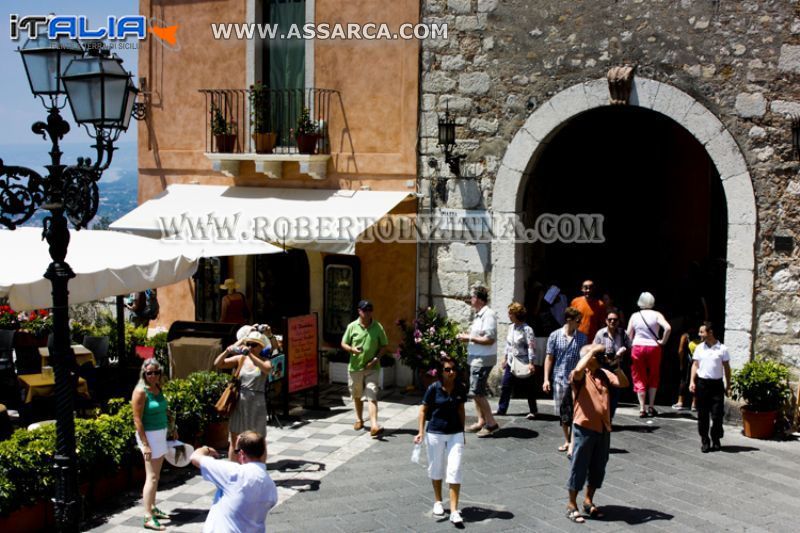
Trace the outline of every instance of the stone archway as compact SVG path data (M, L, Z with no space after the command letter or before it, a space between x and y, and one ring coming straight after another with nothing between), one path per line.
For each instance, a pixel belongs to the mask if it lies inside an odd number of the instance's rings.
M635 78L629 104L658 112L670 118L687 130L703 146L716 167L722 183L728 210L728 235L725 301L725 342L730 351L733 366L738 367L751 358L752 348L756 219L756 208L752 184L745 160L734 138L716 116L689 95L669 85L645 78ZM524 189L528 171L533 168L543 149L561 126L580 113L609 105L608 83L604 78L573 86L559 93L541 106L529 117L508 146L497 175L493 193L492 211L498 215L521 214ZM523 277L521 244L498 241L492 243L492 297L494 302L507 302L523 297Z

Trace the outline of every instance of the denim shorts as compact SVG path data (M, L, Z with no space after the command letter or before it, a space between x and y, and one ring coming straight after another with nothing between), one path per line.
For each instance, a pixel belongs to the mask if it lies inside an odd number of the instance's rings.
M474 366L470 366L470 387L468 397L481 396L486 396L487 390L487 383L488 377L493 367Z

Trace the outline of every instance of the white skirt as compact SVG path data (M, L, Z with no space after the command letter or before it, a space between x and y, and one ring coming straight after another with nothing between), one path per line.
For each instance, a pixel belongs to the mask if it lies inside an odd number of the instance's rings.
M151 459L157 459L165 455L167 451L167 428L150 431L144 431L151 450ZM136 440L140 450L143 450L143 446L137 431L135 434Z

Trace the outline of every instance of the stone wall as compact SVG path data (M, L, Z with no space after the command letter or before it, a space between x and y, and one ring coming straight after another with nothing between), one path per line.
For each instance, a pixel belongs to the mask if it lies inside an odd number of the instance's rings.
M800 11L798 1L626 0L564 1L554 0L429 0L423 3L423 23L448 24L448 39L423 41L420 136L421 190L426 191L431 178L449 175L441 164L437 170L426 164L430 158L442 159L436 138L438 115L448 109L458 122L458 151L467 156L465 174L475 179L448 182L447 206L471 209L492 209L494 181L510 143L530 115L548 103L550 98L570 87L605 77L610 67L624 64L637 65L636 75L678 88L715 115L734 138L746 161L755 194L757 221L755 244L755 293L752 325L753 352L774 355L800 368L800 307L797 302L800 279L797 247L789 254L773 251L773 236L799 237L800 174L792 147L790 114L800 114ZM460 244L433 246L433 303L464 320L468 312L461 299L474 281L491 282L491 253ZM420 263L421 303L426 303L428 248L423 246ZM738 199L728 196L729 212ZM729 258L738 251L729 247Z

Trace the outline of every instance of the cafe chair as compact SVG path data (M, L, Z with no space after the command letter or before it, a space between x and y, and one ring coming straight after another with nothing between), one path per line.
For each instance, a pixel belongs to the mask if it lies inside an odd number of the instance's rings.
M16 407L18 403L18 387L13 358L13 344L15 331L11 330L0 330L0 403Z
M92 352L96 361L98 366L109 366L110 364L118 362L117 360L112 361L109 357L109 336L87 336L83 336L82 345Z
M18 346L15 348L16 360L16 370L17 374L34 374L41 373L41 356L37 347L35 346Z

